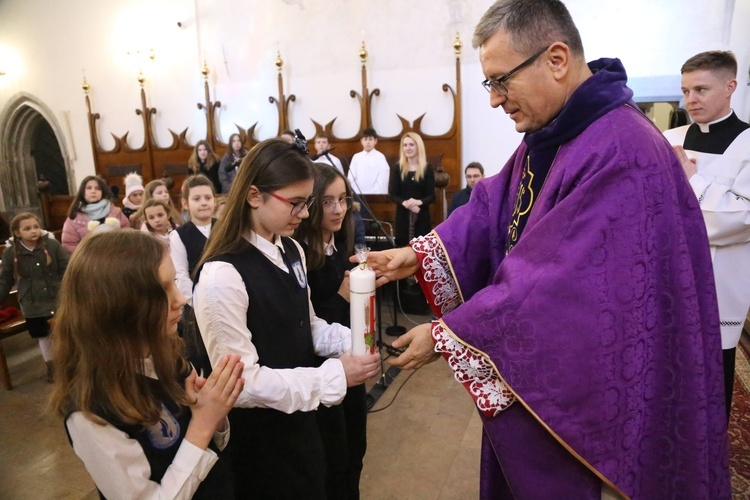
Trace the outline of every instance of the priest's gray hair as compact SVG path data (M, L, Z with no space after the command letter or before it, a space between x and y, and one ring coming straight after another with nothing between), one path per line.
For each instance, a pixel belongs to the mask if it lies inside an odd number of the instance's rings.
M473 48L478 48L500 29L509 35L511 48L518 53L528 57L556 42L564 42L570 49L573 55L583 58L584 54L580 35L565 5L560 0L498 0L485 12L474 31L472 42Z

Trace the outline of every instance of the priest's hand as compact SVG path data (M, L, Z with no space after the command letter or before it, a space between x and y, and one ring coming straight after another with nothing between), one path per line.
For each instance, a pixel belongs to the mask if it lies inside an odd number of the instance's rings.
M687 179L690 179L693 175L697 174L696 160L688 158L687 154L682 146L673 146L673 149L686 175Z
M411 247L407 246L402 248L388 250L377 252L370 252L367 261L368 266L375 271L377 277L376 284L380 286L390 281L395 281L413 275L418 269L418 262L417 255ZM350 257L350 262L358 263L357 255Z
M389 359L390 364L402 369L414 369L419 368L441 357L434 349L435 345L431 335L432 323L427 323L414 328L397 339L392 344L393 347L400 348L408 346L406 350L401 355L394 359Z

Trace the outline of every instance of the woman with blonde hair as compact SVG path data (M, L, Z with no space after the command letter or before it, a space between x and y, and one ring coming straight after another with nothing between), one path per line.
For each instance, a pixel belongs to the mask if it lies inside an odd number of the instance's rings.
M432 229L429 206L435 199L435 180L433 167L427 163L425 148L422 138L414 132L408 132L403 135L401 142L399 162L391 168L389 184L389 192L390 198L396 205L396 218L395 222L396 242L398 246L405 246L412 238L428 234Z

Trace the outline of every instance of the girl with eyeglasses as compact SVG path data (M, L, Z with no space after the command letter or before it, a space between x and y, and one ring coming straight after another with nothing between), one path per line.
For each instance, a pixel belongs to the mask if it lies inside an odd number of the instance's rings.
M308 280L311 292L311 301L317 315L328 322L350 326L349 307L349 271L353 265L347 260L353 253L354 227L354 213L352 209L352 191L344 175L334 167L326 164L316 163L313 195L318 201L311 206L309 218L303 220L294 237L303 246L307 262ZM327 491L330 498L359 498L359 483L366 446L366 387L362 384L349 388L342 404L326 408L322 405L317 412L318 424L324 439L328 462Z
M193 298L198 327L212 366L227 353L239 353L244 365L245 387L229 416L232 427L232 439L228 448L233 463L237 492L263 498L327 498L325 483L327 471L325 449L314 411L321 405L330 406L342 402L347 387L359 385L378 374L379 359L378 355L353 357L350 353L351 338L349 329L339 324L330 324L316 316L310 300L304 254L299 244L290 238L308 214L314 201L312 164L295 145L274 138L255 146L243 160L230 191L224 215L216 224L198 267ZM321 364L318 357L328 358Z

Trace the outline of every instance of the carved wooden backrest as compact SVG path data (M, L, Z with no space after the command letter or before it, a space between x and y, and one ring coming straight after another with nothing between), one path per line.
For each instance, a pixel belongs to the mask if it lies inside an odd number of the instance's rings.
M152 117L156 114L156 109L147 105L142 78L140 91L141 107L134 111L143 119L144 143L136 148L128 144L128 132L121 136L112 135L115 141L114 148L107 150L102 148L97 127L98 113L92 113L88 83L84 80L85 100L88 112L88 121L96 173L105 179L108 184L122 186L124 176L131 172L139 173L143 178L144 184L154 179L165 178L171 186L170 193L177 202L180 188L188 172L188 161L194 147L186 140L187 128L179 133L170 130L173 142L167 146L158 146L153 133ZM451 127L443 134L435 136L424 133L420 128L424 114L411 123L399 115L403 130L393 136L379 138L377 149L385 154L391 165L399 157L400 137L409 130L422 135L429 161L436 168L441 167L450 175L450 182L445 189L448 199L461 186L461 113L460 42L458 38L454 44L456 55L456 76L455 89L446 83L442 85L443 92L451 92L454 112ZM359 100L361 114L359 131L354 137L337 138L332 130L335 119L324 125L314 122L316 133L325 131L331 138L331 145L336 147L334 154L348 163L354 154L362 150L359 139L363 130L372 126L372 98L380 95L380 89L369 90L367 86L366 60L367 54L363 44L360 54L362 65L362 87L360 92L351 89L350 96ZM196 104L206 114L206 139L216 154L220 157L228 147L218 136L217 109L221 107L221 101L211 102L208 81L208 68L204 65L202 72L204 79L205 102ZM276 105L279 115L278 134L290 127L289 104L297 99L295 95L285 96L283 92L282 61L279 55L276 61L278 72L278 97L269 97L269 102ZM61 228L64 221L63 206L67 209L73 197L43 196L43 208L47 227L53 230ZM390 222L394 221L395 208L387 196L366 195L377 218ZM442 192L438 192L431 208L432 220L435 225L443 220L445 205ZM260 141L254 136L257 123L246 129L237 126L243 145L250 149ZM314 134L309 138L309 149L313 151Z

